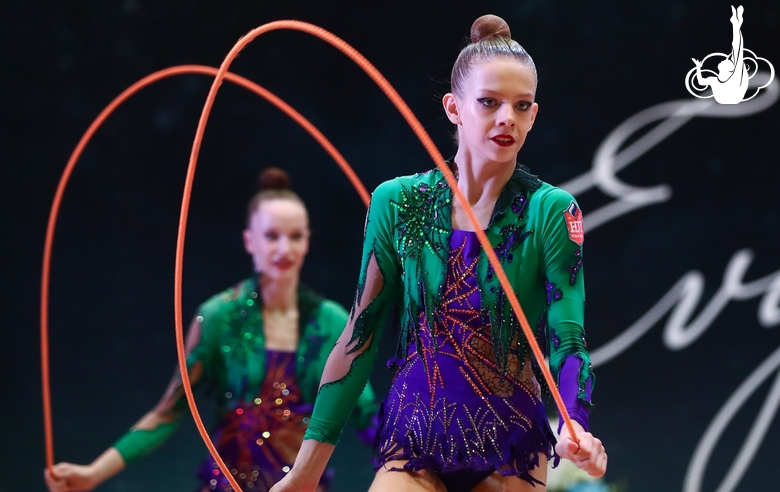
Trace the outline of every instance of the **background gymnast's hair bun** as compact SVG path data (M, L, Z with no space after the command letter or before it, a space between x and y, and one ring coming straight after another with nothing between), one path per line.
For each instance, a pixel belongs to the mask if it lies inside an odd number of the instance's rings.
M275 167L270 167L265 169L260 173L258 181L260 191L267 190L285 190L290 188L290 179L287 173L282 169Z
M492 14L488 14L480 17L474 21L471 28L470 35L472 44L481 40L493 37L502 37L511 39L511 33L508 25L502 18Z

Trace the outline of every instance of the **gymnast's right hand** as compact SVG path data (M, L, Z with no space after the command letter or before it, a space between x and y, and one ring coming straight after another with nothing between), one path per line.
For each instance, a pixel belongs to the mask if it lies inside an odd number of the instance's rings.
M94 489L99 483L95 471L91 465L84 466L64 462L54 465L51 471L47 469L44 472L44 478L49 491L52 492L70 492L89 491Z
M311 481L310 478L296 476L292 471L270 489L270 492L319 492L321 489L316 482Z
M317 441L313 439L305 439L302 444L293 466L289 473L279 482L271 488L271 492L320 492L319 481L335 448L333 444Z

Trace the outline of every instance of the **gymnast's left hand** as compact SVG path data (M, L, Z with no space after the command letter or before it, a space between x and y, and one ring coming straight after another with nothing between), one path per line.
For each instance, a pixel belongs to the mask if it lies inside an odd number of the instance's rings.
M585 471L590 475L596 478L602 477L606 471L608 458L604 447L600 439L595 438L591 433L585 431L581 425L575 421L571 421L576 431L576 436L579 440L579 444L572 439L569 433L567 426L563 426L558 442L555 447L555 450L558 455L571 461L577 466Z

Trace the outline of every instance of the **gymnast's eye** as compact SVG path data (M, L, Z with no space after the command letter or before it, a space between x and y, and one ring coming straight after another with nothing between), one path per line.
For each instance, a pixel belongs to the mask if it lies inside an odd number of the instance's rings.
M480 98L476 100L482 105L486 107L491 107L495 106L496 102L493 98Z
M272 231L267 231L269 232L265 232L264 237L268 240L272 241L276 241L278 239L278 235L276 232Z
M299 241L303 239L304 239L304 234L305 233L297 231L299 232L294 232L290 235L290 239L294 241Z
M528 110L531 107L532 103L527 101L522 101L516 104L516 106L519 110L524 111Z

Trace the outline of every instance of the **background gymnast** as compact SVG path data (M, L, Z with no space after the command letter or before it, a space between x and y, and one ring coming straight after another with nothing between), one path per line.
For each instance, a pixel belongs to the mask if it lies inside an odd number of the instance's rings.
M190 378L194 386L212 385L220 413L219 422L211 437L219 453L244 491L266 491L290 470L303 439L327 356L347 321L347 312L343 307L300 285L300 272L309 247L308 215L302 200L290 189L288 174L277 168L267 168L260 176L260 191L249 201L247 223L243 236L246 250L252 257L256 274L213 297L200 306L187 334L186 347ZM183 415L188 411L178 370L160 402L111 447L88 466L61 462L43 474L51 492L82 491L91 490L167 440L177 428ZM363 440L372 443L376 430L376 405L372 387L367 384L358 399L353 418ZM210 456L198 471L202 491L233 489ZM320 492L326 491L332 477L329 470L315 488Z

